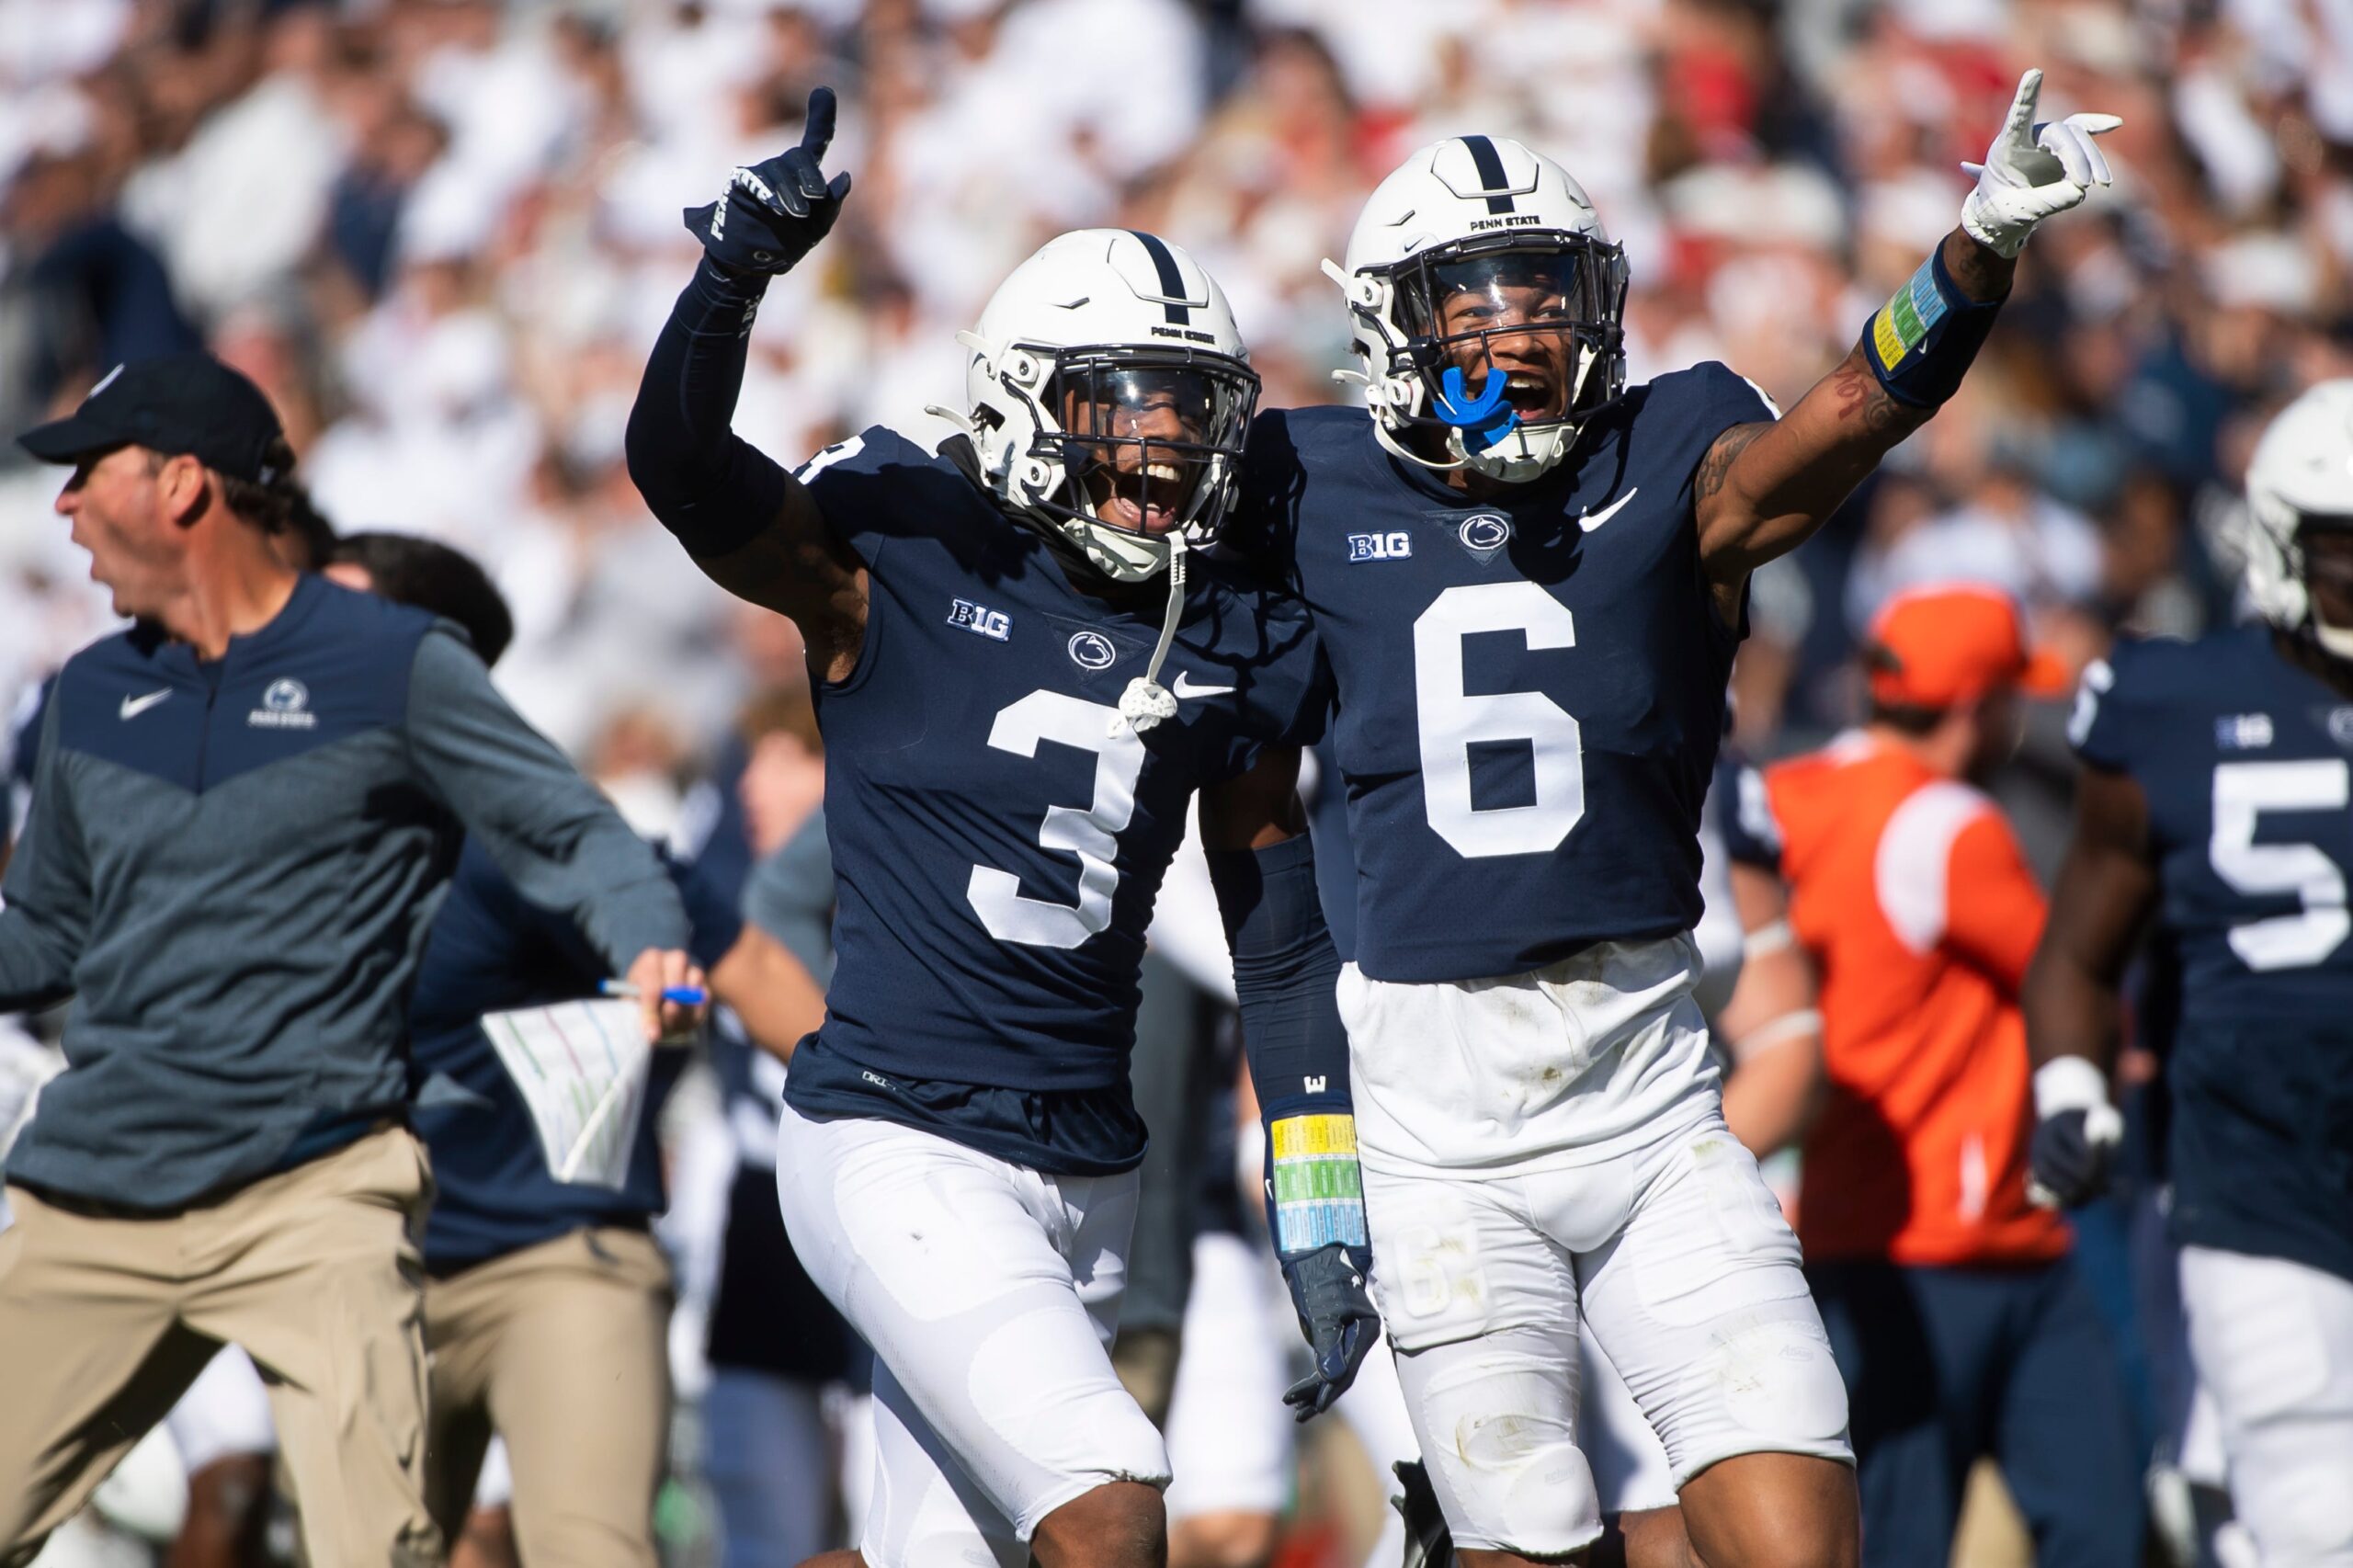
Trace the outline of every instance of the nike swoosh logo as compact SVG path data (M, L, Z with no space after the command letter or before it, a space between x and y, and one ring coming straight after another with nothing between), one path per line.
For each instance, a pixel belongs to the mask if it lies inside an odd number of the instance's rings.
M173 689L168 687L143 696L134 697L126 696L121 699L119 714L120 720L129 721L166 699L173 694Z
M1190 684L1189 673L1179 671L1171 689L1177 699L1231 694L1235 688L1232 686L1201 686Z
M1584 531L1591 531L1599 528L1639 494L1639 487L1635 487L1599 511L1589 510L1579 517L1579 522Z

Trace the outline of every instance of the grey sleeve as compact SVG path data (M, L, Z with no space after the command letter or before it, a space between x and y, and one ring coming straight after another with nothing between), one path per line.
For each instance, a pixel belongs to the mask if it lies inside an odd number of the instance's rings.
M72 994L75 966L85 945L91 915L90 868L68 785L64 779L56 734L62 704L52 699L41 730L30 812L8 862L0 911L0 1013L46 1006Z
M779 943L805 967L822 989L829 985L834 964L831 933L835 892L824 816L819 810L788 841L756 866L745 884L743 899L744 917Z
M617 975L646 948L684 949L688 928L680 898L655 855L554 744L533 730L496 692L483 665L458 632L438 626L419 643L412 671L406 715L410 751L429 787L476 837L528 902L570 915Z

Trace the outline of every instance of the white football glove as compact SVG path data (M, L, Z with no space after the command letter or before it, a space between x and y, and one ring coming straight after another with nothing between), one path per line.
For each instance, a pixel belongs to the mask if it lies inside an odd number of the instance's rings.
M1961 166L1979 182L1964 201L1961 224L1971 236L2006 257L2016 257L2035 226L2053 214L2075 207L2085 199L2092 185L2112 185L2110 166L2092 138L2120 127L2120 118L2106 114L2075 114L2059 122L2036 123L2033 118L2042 81L2042 71L2031 68L2023 75L2003 127L1982 164L1965 163Z

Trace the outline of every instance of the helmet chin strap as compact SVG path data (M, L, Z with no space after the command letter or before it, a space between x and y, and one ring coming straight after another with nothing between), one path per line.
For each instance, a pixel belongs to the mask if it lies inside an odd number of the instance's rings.
M1159 676L1182 616L1185 602L1189 545L1182 525L1158 536L1143 536L1084 518L1053 518L1053 526L1080 548L1087 561L1107 576L1120 583L1142 583L1165 571L1170 586L1162 627L1145 672L1129 682L1118 703L1119 713L1108 723L1106 733L1115 738L1131 730L1140 733L1178 712L1174 696L1159 684ZM1097 509L1108 502L1090 503Z
M1165 536L1170 548L1167 567L1169 592L1161 631L1144 674L1131 679L1119 699L1119 712L1108 727L1108 733L1115 738L1129 728L1141 734L1165 719L1174 719L1178 711L1175 699L1157 680L1180 620L1185 602L1188 546L1181 529Z

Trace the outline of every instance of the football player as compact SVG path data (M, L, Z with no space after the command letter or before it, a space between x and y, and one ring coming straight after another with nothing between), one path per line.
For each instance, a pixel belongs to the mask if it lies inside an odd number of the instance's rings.
M2069 733L2082 762L2075 831L2025 994L2039 1121L2029 1153L2033 1176L2053 1201L2075 1206L2101 1191L2122 1125L2107 1090L2120 1028L2120 982L2144 925L2175 958L2177 1018L2169 1059L2171 1218L2193 1361L2219 1412L2233 1505L2268 1568L2353 1563L2353 949L2346 889L2353 845L2353 379L2320 383L2280 412L2260 438L2247 472L2247 585L2263 621L2184 642L2126 642L2086 671Z
M1227 511L1257 386L1221 290L1188 257L1153 235L1101 229L1060 236L1013 272L961 341L970 351L963 431L932 451L880 426L824 450L790 475L729 430L748 328L768 278L797 263L834 223L850 179L821 171L835 106L820 89L800 148L736 173L723 199L688 215L707 253L658 340L628 430L631 470L652 506L713 580L795 620L806 642L825 754L827 826L838 893L828 1018L794 1053L778 1142L778 1189L790 1234L811 1275L876 1351L878 1485L855 1563L1140 1568L1165 1559L1163 1439L1118 1381L1109 1358L1143 1137L1126 1076L1146 924L1196 790L1269 1135L1275 1227L1317 1370L1289 1394L1305 1413L1324 1407L1366 1350L1374 1324L1329 943L1294 794L1297 744L1322 724L1328 683L1305 615L1199 555Z
M1721 364L1623 387L1624 257L1563 168L1512 141L1461 135L1416 151L1372 193L1339 267L1367 408L1269 412L1252 430L1243 525L1309 606L1338 684L1336 744L1358 852L1357 957L1340 980L1381 1304L1436 1493L1466 1564L1558 1561L1585 1550L1602 1528L1575 1422L1580 1312L1667 1447L1692 1546L1712 1565L1853 1562L1858 1525L1845 1398L1789 1229L1747 1153L1725 1130L1696 1003L1699 820L1752 571L1802 542L1882 457L1952 394L1992 324L2031 229L2109 178L2093 137L2120 122L2105 115L2035 123L2040 73L2027 74L1953 232L1866 327L1852 352L1786 415Z

